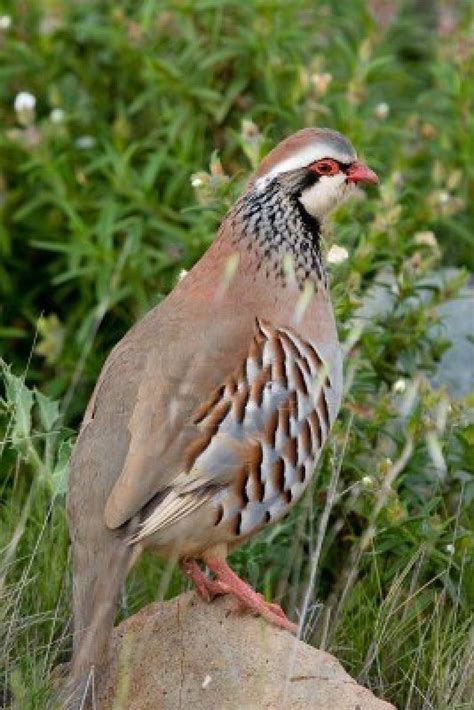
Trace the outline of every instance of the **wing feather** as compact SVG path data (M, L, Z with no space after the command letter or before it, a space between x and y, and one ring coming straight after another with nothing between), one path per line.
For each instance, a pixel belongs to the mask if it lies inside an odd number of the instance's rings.
M195 308L186 310L186 320L175 317L168 321L165 313L156 318L156 322L147 324L146 332L134 330L134 339L144 338L141 347L146 353L142 358L144 363L136 387L136 399L128 423L129 447L121 471L118 471L105 508L105 523L112 529L119 527L134 516L156 495L167 488L186 468L185 455L191 445L201 434L192 414L205 402L242 360L248 350L255 326L254 318L237 313L229 308L214 319L210 319L208 310ZM108 393L120 390L121 384L112 376L107 384L100 387L96 402L96 410L100 409L101 398L106 398ZM150 328L154 335L150 339Z

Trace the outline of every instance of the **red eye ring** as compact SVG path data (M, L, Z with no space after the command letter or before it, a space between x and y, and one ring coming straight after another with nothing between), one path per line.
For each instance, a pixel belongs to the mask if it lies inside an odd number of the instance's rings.
M332 176L338 173L340 170L339 164L335 160L329 159L322 159L312 164L309 169L317 174L321 176Z

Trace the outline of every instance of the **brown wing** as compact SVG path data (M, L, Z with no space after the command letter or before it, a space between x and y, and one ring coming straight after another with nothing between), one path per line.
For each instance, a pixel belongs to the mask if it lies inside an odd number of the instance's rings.
M127 438L128 446L120 469L107 471L111 481L110 493L105 508L105 521L108 527L116 529L132 517L184 470L190 445L201 434L191 415L229 375L246 354L255 326L255 319L248 313L244 316L229 308L221 308L217 317L213 319L202 306L187 304L185 317L179 312L161 307L152 312L128 334L112 354L97 387L94 418L86 427L100 426L103 420L111 417L118 408L125 406L130 412L120 432L114 432L114 440ZM133 390L134 402L123 402L122 392ZM130 387L131 378L135 387Z

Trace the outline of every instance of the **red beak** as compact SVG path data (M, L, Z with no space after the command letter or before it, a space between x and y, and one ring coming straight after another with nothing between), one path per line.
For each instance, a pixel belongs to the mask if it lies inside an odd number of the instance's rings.
M348 182L367 184L377 184L379 181L379 179L375 172L373 171L364 164L359 162L355 162L350 165L347 171L347 178Z

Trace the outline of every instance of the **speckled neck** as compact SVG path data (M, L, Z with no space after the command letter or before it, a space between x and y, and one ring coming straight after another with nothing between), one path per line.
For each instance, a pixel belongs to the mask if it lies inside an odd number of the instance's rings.
M326 273L321 259L320 240L320 223L306 212L295 194L290 193L282 188L278 180L272 180L262 191L252 188L240 198L229 216L233 229L235 243L241 250L244 242L246 250L254 253L257 270L267 278L275 278L284 288L287 284L289 277L288 269L284 269L285 259L291 258L296 279L301 289L307 280L313 281L316 286L327 283Z

